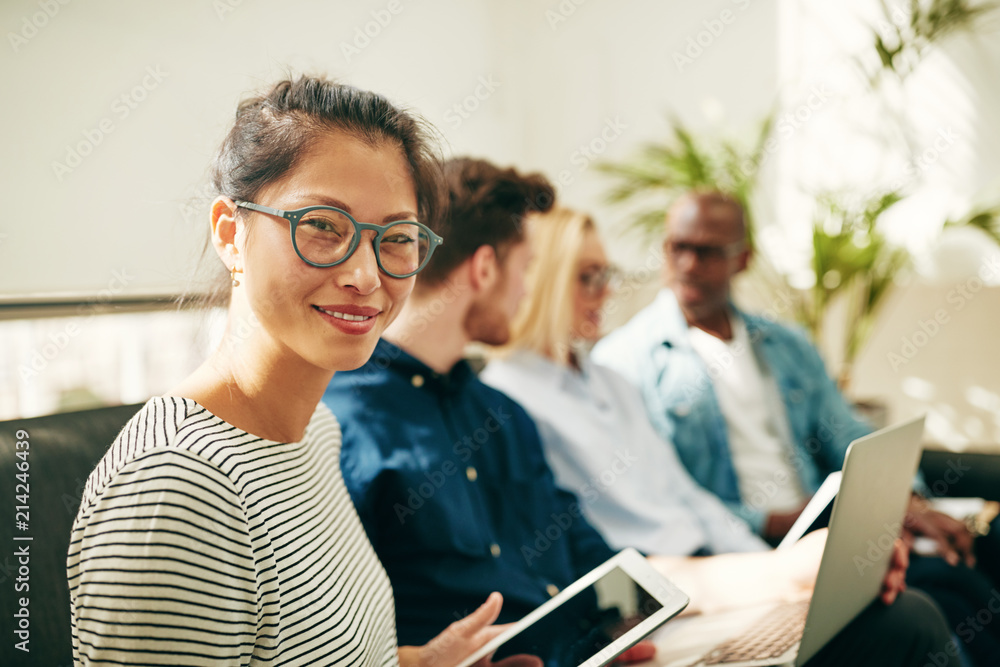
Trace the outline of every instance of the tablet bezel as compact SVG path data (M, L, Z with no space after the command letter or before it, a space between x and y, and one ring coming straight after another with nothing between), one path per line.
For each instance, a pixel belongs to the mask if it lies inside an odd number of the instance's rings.
M491 654L516 635L597 581L616 567L620 569L659 603L662 607L647 618L589 658L579 667L602 667L647 636L686 607L689 602L688 596L669 580L654 569L642 555L632 548L626 548L564 589L517 622L509 629L486 644L473 654L460 663L458 667L469 667L479 660Z
M842 469L830 473L807 504L776 548L776 550L783 550L791 548L806 534L809 529L830 505L834 500L839 492L842 479Z

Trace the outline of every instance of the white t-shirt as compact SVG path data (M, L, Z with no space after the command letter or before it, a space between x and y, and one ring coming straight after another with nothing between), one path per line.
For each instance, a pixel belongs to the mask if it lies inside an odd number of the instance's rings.
M756 356L743 319L735 314L729 313L733 336L729 341L722 340L696 327L689 327L689 339L692 347L708 368L710 378L728 429L729 446L743 501L754 508L768 513L789 511L798 508L806 498L791 458L792 452L786 414L775 380L762 366Z
M320 403L299 443L281 443L265 440L234 427L188 398L160 397L151 399L127 424L89 478L73 528L67 561L75 664L134 665L394 665L398 664L392 591L389 579L372 549L342 479L339 466L341 431L330 410Z

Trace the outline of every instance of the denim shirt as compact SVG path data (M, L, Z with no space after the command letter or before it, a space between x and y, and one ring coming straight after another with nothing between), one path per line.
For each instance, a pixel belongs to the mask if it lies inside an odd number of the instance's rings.
M340 420L342 431L341 467L345 481L369 538L389 576L395 597L398 639L401 645L423 644L444 630L447 625L477 609L492 591L502 592L504 600L499 622L510 622L521 618L571 582L611 557L615 553L586 521L574 495L558 489L546 463L534 422L514 400L482 383L462 360L448 374L439 374L394 344L381 340L367 364L352 372L337 372L322 399Z
M752 498L742 498L731 454L726 423L707 366L690 345L687 323L671 290L663 289L652 304L598 343L593 352L593 360L618 370L639 388L650 418L660 435L675 445L680 459L698 482L721 498L735 514L746 520L757 532L762 532L767 515ZM791 462L807 495L812 495L829 473L841 469L849 443L871 431L870 426L856 417L826 370L822 360L803 332L761 317L735 310L745 321L754 354L773 376L779 390L793 445Z

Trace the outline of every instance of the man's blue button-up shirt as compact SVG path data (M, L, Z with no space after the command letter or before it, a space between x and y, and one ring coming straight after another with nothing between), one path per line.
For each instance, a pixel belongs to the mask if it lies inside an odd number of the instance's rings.
M344 479L370 539L392 582L396 607L398 639L401 645L421 645L441 632L450 623L476 609L493 590L505 596L500 622L517 620L615 553L586 521L574 495L558 489L544 458L536 426L518 403L482 383L463 360L442 376L389 341L381 340L370 360L358 370L336 373L323 399L340 421L343 434L341 465Z

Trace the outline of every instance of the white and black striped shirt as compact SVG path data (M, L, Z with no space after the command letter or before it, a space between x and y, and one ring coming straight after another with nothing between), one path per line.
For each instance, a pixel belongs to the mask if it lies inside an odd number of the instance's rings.
M77 665L393 665L397 663L393 599L389 581L369 542L342 480L339 464L340 426L325 405L319 404L300 443L279 443L255 437L218 418L188 398L154 397L130 420L88 480L71 537L68 559L74 657Z

